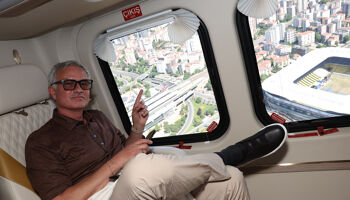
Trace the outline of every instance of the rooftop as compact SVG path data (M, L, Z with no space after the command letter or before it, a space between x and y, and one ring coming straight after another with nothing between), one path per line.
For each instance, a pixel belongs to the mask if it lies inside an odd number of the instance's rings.
M282 69L278 72L265 80L262 84L263 89L268 92L302 104L320 109L326 111L331 111L341 113L346 113L350 114L350 95L342 95L299 85L294 83L298 79L307 73L319 64L328 58L333 57L338 57L350 59L350 49L331 47L327 48L317 49L296 60L295 62Z

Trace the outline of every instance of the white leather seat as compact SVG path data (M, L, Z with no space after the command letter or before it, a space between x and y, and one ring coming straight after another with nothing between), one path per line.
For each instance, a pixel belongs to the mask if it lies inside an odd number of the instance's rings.
M25 162L24 149L26 140L30 133L37 129L50 119L54 103L36 104L48 98L47 89L48 82L46 76L39 67L32 65L23 65L17 65L2 67L0 69L0 199L13 200L35 200L40 199L33 190L27 177L25 171Z

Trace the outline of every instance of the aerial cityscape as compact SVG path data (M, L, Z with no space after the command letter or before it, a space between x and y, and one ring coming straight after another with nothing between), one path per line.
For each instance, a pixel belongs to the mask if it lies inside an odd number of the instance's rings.
M339 109L344 102L343 98L349 97L350 71L349 53L350 41L350 1L338 0L283 0L278 2L279 7L276 14L266 19L249 18L249 25L251 30L259 73L263 87L266 109L270 114L275 112L290 121L296 121L339 116L350 114L344 106Z
M182 45L170 43L167 31L168 23L119 38L113 40L114 49L117 57L117 61L109 64L130 119L131 121L131 112L133 104L140 89L144 90L143 98L147 106L150 113L145 129L145 135L152 130L157 131L154 137L163 137L204 132L212 121L219 123L219 116L217 107L201 46L199 38L196 34Z
M267 19L261 19L249 18L249 22L254 44L260 75L262 81L272 74L296 60L300 57L317 48L330 47L338 47L349 48L350 32L350 1L338 0L331 1L329 0L283 0L279 2L279 7L276 14Z

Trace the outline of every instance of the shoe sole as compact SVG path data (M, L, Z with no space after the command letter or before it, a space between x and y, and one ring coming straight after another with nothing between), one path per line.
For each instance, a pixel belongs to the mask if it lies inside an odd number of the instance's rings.
M252 160L245 163L241 165L236 166L238 167L242 167L248 165L248 164L257 160L268 156L271 155L281 148L285 142L288 136L288 132L285 126L279 123L274 123L272 124L271 124L267 126L266 126L258 131L259 132L264 129L271 126L277 125L281 127L282 127L282 130L283 128L285 135L284 133L284 137L282 141L279 146L274 149L274 150L267 154L263 156Z
M272 126L277 125L283 128L285 135L284 133L284 137L282 141L278 147L277 147L271 152L259 158L263 158L268 156L274 153L282 147L286 140L288 136L288 132L285 126L281 124L277 123L273 123L275 124L271 124L265 127L260 130L258 131L260 131L268 127ZM259 159L258 157L257 159Z

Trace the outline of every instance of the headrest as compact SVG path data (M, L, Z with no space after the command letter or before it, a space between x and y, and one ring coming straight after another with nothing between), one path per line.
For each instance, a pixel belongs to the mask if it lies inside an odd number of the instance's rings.
M48 85L48 80L46 75L41 71L39 67L33 65L27 64L23 64L19 65L7 66L0 69L0 114L3 114L24 107L31 105L40 101L48 98L48 93L47 89Z

